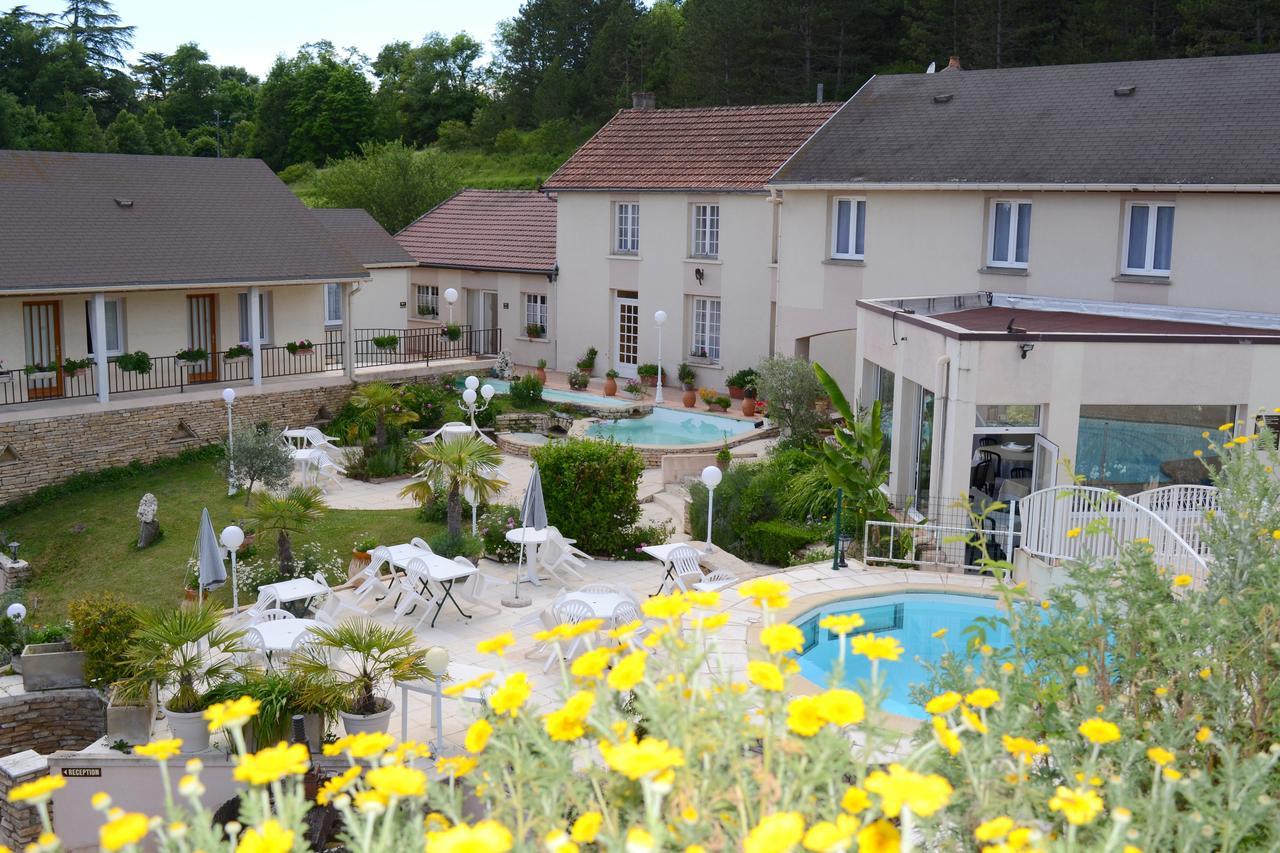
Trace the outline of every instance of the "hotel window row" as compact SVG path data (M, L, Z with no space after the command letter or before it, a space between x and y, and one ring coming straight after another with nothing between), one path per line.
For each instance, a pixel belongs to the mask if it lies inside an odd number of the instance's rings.
M690 205L689 256L693 258L715 259L719 257L719 241L720 211L719 205L714 203L695 203ZM612 210L612 230L611 253L615 255L630 256L638 255L640 250L640 205L636 202L614 202Z

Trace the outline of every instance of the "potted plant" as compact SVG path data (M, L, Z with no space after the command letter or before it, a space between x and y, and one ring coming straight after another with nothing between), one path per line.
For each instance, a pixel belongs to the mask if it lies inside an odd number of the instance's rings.
M371 559L371 551L377 547L378 542L377 538L367 533L362 533L354 540L352 548L352 559L348 569L349 577L353 577L369 565Z
M725 412L731 404L731 399L710 388L703 388L698 392L702 400L706 405L709 411L716 412Z
M606 377L604 385L604 394L611 397L616 395L618 390L617 381L619 374L617 370L613 369L609 369L605 375Z
M126 653L126 659L134 675L125 682L131 693L154 686L161 694L172 691L163 708L174 736L183 739L183 752L198 752L208 747L209 733L202 711L211 703L207 696L212 689L246 670L236 659L249 650L239 643L244 631L227 628L222 624L220 606L208 601L201 604L176 608L153 608L139 611L139 626Z
M655 387L658 383L658 374L659 370L657 365L652 363L638 365L637 374L640 379L641 383L647 387Z
M687 363L682 362L678 367L677 374L683 388L683 405L687 408L694 408L697 402L696 387L696 373L693 367Z
M374 336L371 341L375 348L385 351L397 348L399 341L399 336L392 334Z
M40 363L26 365L24 372L29 379L38 381L43 380L50 380L56 378L57 374L57 366Z
M314 343L308 339L299 339L301 340L287 342L285 346L286 350L292 355L301 356L306 356L314 353Z
M756 378L756 371L752 368L745 368L736 372L729 377L726 384L731 398L735 400L744 399L745 388L754 386Z
M66 638L66 630L61 626L51 626L43 629L33 629L26 638L27 642L21 651L23 686L27 692L82 687L86 686L85 673L85 653L74 648Z
M62 368L65 377L74 379L82 376L87 372L92 363L89 359L78 359L68 358L64 360Z
M431 678L435 676L425 662L427 651L415 646L415 633L409 628L386 625L367 619L351 619L337 626L313 629L315 640L295 658L294 671L308 679L304 694L313 705L331 705L340 709L338 714L347 733L387 731L394 704L387 695L393 682Z
M577 361L576 365L578 369L584 372L589 376L594 370L596 359L599 351L594 347L589 347L582 357Z
M449 323L444 327L443 334L450 341L455 342L459 340L462 334L462 330L460 326L453 323Z
M539 339L545 336L546 330L545 326L537 323L530 323L526 325L526 330L527 336L531 339Z
M537 359L536 374L538 381L545 386L546 382L546 370L547 362L545 358Z
M135 745L147 743L151 738L151 730L156 708L153 691L150 686L136 681L126 681L111 685L107 691L106 726L108 739L112 741L122 740Z
M571 388L575 390L583 390L587 388L589 384L589 375L581 370L570 372L568 377L568 381Z
M177 352L175 356L181 367L189 369L201 366L208 358L208 352L202 348L186 348Z
M429 305L419 305L417 308L417 314L421 317L437 317L437 310Z
M322 691L311 690L311 677L292 670L279 671L251 671L238 678L227 681L212 690L207 697L210 704L231 700L247 695L259 701L259 710L244 731L247 746L251 752L290 739L292 732L292 717L300 713L304 719L304 729L308 745L313 752L319 752L332 723L336 721L339 707L326 701Z
M757 393L753 379L751 383L743 389L744 397L742 403L742 414L747 417L754 417L756 412L756 401Z
M732 459L731 453L728 447L727 443L723 443L721 449L716 453L715 460L716 466L722 471L727 471Z
M139 350L131 353L126 352L115 358L115 363L118 369L127 372L132 372L140 374L149 374L152 368L152 362L149 354L144 351Z
M628 380L625 386L624 390L636 400L642 399L645 393L644 386L635 380Z
M252 357L252 351L250 347L238 344L227 349L224 354L223 359L224 363L240 363L246 361Z

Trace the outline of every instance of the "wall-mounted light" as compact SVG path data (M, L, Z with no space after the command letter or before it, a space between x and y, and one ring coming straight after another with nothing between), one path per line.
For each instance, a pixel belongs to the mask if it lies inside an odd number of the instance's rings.
M1035 345L1031 343L1023 343L1018 346L1021 352L1021 359L1025 360L1030 352L1035 348Z
M547 275L549 283L553 283L557 281L560 273L558 263L557 263Z
M696 281L701 285L704 283L705 273L704 269L700 268L695 268L694 273Z

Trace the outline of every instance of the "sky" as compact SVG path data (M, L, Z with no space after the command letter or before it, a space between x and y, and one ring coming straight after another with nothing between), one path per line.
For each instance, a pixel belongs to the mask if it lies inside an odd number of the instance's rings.
M165 0L115 0L113 5L125 24L136 26L133 50L125 57L130 61L143 52L172 52L179 44L194 40L208 53L213 64L241 66L264 78L278 54L293 55L301 44L328 39L339 48L354 46L372 59L383 45L396 40L419 41L432 30L450 36L463 30L484 44L488 55L498 22L516 15L521 0L323 0L206 0L200 3ZM59 12L65 4L43 0L29 0L26 7L37 12Z

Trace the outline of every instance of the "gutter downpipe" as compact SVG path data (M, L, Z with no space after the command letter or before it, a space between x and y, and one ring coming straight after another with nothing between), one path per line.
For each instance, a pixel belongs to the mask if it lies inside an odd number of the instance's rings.
M355 346L352 313L353 296L362 290L363 284L357 280L345 283L345 295L342 327L343 331L343 362L344 372L348 381L354 384L354 352Z
M778 320L777 311L782 281L781 274L781 256L782 210L783 200L776 187L769 187L769 193L768 204L777 206L777 226L773 238L773 245L776 250L776 260L772 256L774 272L774 297L772 307L772 316L769 329L768 354L772 355L776 353L777 324Z

